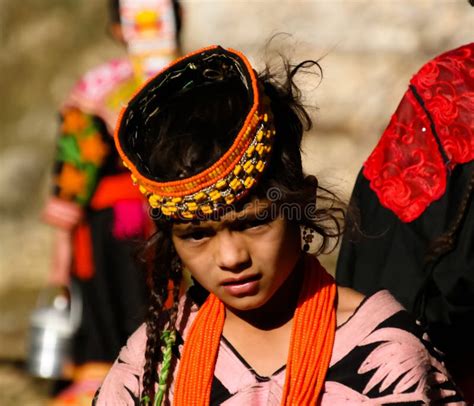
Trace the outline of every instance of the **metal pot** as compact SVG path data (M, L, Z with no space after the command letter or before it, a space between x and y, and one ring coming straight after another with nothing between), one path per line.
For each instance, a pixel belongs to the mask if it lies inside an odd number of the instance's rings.
M39 294L37 305L30 317L30 328L27 352L27 370L34 376L53 379L69 378L68 371L71 364L72 341L81 321L82 305L81 297L77 287L72 284L70 289L48 287Z

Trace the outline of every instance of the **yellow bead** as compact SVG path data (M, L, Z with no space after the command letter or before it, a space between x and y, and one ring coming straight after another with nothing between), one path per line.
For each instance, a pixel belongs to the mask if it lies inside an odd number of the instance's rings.
M250 188L254 185L255 181L256 180L252 177L250 176L245 179L244 184L245 188L249 189Z
M247 161L244 165L244 171L248 174L250 174L253 170L255 166L254 165L251 161Z
M187 202L187 207L189 211L193 212L197 210L198 209L198 205L194 202Z
M195 197L194 197L198 202L204 200L207 196L204 192L201 192L197 193Z
M146 188L144 186L140 185L139 186L139 190L142 194L146 194L148 192Z
M158 196L153 194L149 197L149 199L148 200L151 207L156 208L160 207L160 200Z
M172 201L167 201L164 205L169 208L174 207L176 207L176 203L175 203Z
M122 161L124 167L128 169L129 169L129 168L128 164L124 161Z
M183 211L182 213L181 211L181 216L186 219L191 219L193 218L193 214L187 211Z
M227 185L227 182L226 181L222 179L223 180L219 180L216 184L216 188L220 190L224 189Z
M135 177L132 173L131 178L134 185L135 183L136 185L137 181L136 175Z
M180 203L182 202L182 198L180 197L174 197L173 199L172 197L172 202L175 203L175 204Z
M268 115L265 113L263 117L263 121L266 122L268 121Z
M249 145L251 146L247 149L246 153L247 157L249 157L250 158L253 154L255 150L255 145Z
M237 191L242 188L242 185L239 179L235 178L230 182L229 186L235 191Z
M234 175L237 176L238 176L242 169L242 166L238 164L239 165L236 165L233 171Z
M226 203L228 204L232 204L235 200L235 196L232 194L228 194L225 198Z
M257 154L258 153L261 157L264 153L264 145L262 143L258 143L256 147Z
M219 191L215 190L213 190L209 195L212 201L216 201L220 199L221 197L221 193Z
M208 214L212 213L212 209L210 205L206 204L201 206L201 210L204 214Z
M256 135L256 138L258 142L261 142L263 138L264 134L262 130L259 130Z
M258 172L262 172L265 166L265 163L261 160L257 162L256 167L256 168Z

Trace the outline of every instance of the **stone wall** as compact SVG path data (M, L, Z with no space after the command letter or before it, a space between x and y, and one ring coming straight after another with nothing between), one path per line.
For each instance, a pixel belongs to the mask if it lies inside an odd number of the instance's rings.
M307 103L320 109L314 111L315 127L305 142L305 165L309 171L320 175L321 179L347 195L361 163L373 147L399 101L410 77L424 61L443 51L472 40L472 25L474 10L464 0L327 0L313 1L281 0L188 0L183 3L185 23L183 42L185 50L216 43L242 50L259 66L273 55L270 49L275 47L296 61L306 58L319 59L324 72L324 78L320 84L317 79L302 81ZM51 230L38 221L38 214L47 192L56 131L56 108L81 73L98 63L123 52L106 34L106 1L85 0L1 0L0 5L1 64L0 155L1 168L0 175L0 294L16 287L37 287L44 283L49 263ZM278 33L287 33L291 36L279 35L265 52L267 39Z

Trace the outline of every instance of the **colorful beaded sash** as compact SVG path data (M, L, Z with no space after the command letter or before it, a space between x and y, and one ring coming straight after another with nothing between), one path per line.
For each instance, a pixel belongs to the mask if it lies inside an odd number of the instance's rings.
M147 198L151 207L168 217L186 220L209 215L226 205L231 205L247 193L255 184L268 162L275 133L268 99L260 90L255 73L245 56L235 50L227 50L217 46L213 46L192 53L178 60L150 80L132 99L127 107L122 111L115 134L116 145L125 165L132 173L132 179ZM193 176L177 180L161 182L146 173L145 165L138 160L134 151L135 139L140 136L140 129L129 124L140 114L139 109L147 104L150 98L160 97L160 92L166 93L166 89L180 75L186 75L186 70L196 70L196 61L205 65L206 61L214 61L218 58L234 65L248 91L251 102L251 107L245 118L244 123L227 152L216 162L205 170ZM146 122L146 117L142 115L141 120Z

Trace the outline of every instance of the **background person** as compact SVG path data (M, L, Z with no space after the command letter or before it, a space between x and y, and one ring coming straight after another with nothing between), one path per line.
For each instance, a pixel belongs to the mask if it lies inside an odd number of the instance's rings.
M470 326L474 319L474 81L472 74L474 67L474 44L470 43L442 54L428 62L412 77L409 86L389 124L358 177L353 191L352 202L360 212L360 233L347 232L343 240L337 266L336 279L341 285L351 287L369 295L383 288L389 289L402 304L418 318L426 323L431 338L436 347L445 352L447 366L470 400L474 402L474 335Z
M137 267L132 256L137 240L143 239L152 229L142 196L133 185L114 147L112 135L120 109L144 80L176 57L179 50L180 14L178 3L166 0L114 0L109 3L111 15L110 31L116 40L124 43L128 50L128 58L111 60L89 71L77 82L60 110L61 119L60 134L58 139L53 181L53 192L43 211L43 219L56 228L56 241L50 282L54 284L68 284L71 277L79 285L82 302L82 320L74 341L74 384L58 395L53 405L81 404L90 400L109 367L128 337L142 321L147 304L144 272Z

